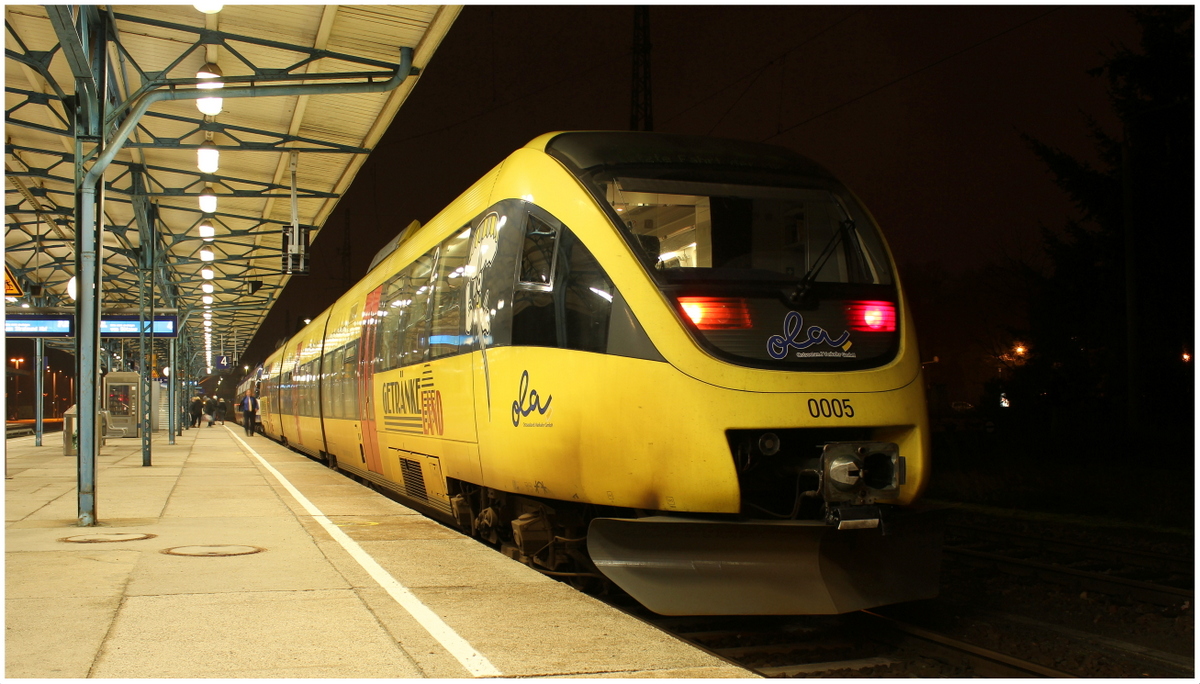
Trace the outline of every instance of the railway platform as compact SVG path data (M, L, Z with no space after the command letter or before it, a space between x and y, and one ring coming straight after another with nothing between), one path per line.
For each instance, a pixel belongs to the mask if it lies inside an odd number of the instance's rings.
M259 435L249 438L232 423L188 429L170 446L165 432L153 438L153 466L143 466L140 439L109 439L96 462L97 527L77 527L77 458L64 455L59 434L35 448L33 436L6 440L5 676L10 678L577 677L657 678L754 677L750 672L693 647L547 577Z

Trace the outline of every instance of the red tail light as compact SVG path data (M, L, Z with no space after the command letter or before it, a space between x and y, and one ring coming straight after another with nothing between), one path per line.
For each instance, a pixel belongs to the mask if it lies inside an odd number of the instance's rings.
M894 303L883 301L848 301L845 308L848 327L852 330L870 332L894 332L896 328L896 309Z
M749 329L753 327L749 308L745 299L739 298L705 297L679 297L678 301L686 314L700 330Z

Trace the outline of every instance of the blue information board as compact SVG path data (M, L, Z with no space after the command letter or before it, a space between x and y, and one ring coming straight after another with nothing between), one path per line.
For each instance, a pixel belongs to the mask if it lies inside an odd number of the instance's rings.
M69 311L43 311L30 312L5 312L5 337L50 338L67 338L75 336L75 314ZM100 336L112 338L139 338L139 316L135 314L105 314L100 317ZM178 337L178 316L174 314L156 314L151 328L150 321L146 322L146 332L156 338Z
M74 316L68 313L62 314L30 313L7 313L5 317L5 336L10 337L55 338L75 337Z
M100 328L101 337L115 337L122 338L139 337L139 317L135 314L106 314L101 317ZM177 315L156 315L153 322L152 337L177 337ZM147 320L147 334L151 331Z

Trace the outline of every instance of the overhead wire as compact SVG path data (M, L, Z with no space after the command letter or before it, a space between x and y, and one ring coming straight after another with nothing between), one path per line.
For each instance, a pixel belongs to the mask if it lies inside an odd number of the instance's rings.
M754 85L759 79L774 62L770 62L757 70L753 78L737 97L729 106L717 121L713 125L707 133L711 135L715 130L725 119L732 110L735 109L745 95L752 89Z
M592 66L576 72L531 91L482 110L458 120L437 128L414 134L389 144L397 144L444 132L484 117L570 81L580 80L582 76L587 75L611 64L613 60L628 57L632 54L632 48L607 55ZM684 114L741 82L751 75L758 76L776 61L805 46L862 11L862 7L852 11L754 70L752 74L744 75L695 102L671 117L660 122L664 124Z
M761 143L775 138L879 92L983 45L1035 22L1063 8L1054 7L1047 11L941 58L868 91L836 105L806 119L781 130L774 134L760 139Z
M753 74L756 78L768 67L780 60L785 58L791 53L807 45L860 12L864 9L859 7L797 44L789 48L763 65L742 76L713 92L701 98L674 115L663 120L662 123L667 123L685 114L700 105L728 90Z

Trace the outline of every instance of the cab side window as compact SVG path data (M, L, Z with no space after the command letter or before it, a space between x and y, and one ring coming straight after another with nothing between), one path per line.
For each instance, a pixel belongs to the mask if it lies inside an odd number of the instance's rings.
M586 247L568 228L549 218L531 214L528 218L513 301L512 345L555 347L602 353L606 351L609 319L615 289L602 267Z

